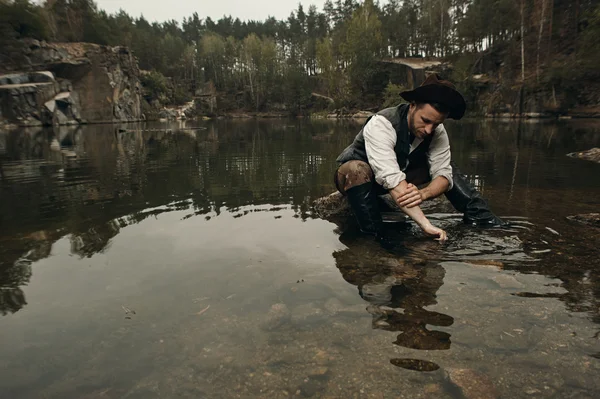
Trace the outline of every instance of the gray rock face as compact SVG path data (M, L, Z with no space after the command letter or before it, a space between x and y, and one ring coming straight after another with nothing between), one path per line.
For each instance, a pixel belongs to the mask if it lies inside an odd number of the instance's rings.
M139 69L135 58L128 49L121 47L110 47L84 43L50 43L30 41L25 55L30 62L21 68L22 72L0 75L0 123L10 123L23 126L42 125L64 125L86 123L117 122L135 121L143 119L141 108L141 85L139 81Z
M32 126L46 125L51 123L51 114L47 113L42 105L54 98L60 92L60 85L55 80L52 74L27 73L0 75L0 107L2 119L6 122L11 122L19 125Z

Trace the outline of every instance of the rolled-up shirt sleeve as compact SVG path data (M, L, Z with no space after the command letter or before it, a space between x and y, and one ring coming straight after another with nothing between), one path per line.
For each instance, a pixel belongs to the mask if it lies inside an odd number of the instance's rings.
M451 159L451 155L449 139L446 131L443 125L439 125L432 140L428 153L427 153L430 171L432 180L439 176L443 176L448 180L449 184L448 190L452 189L453 185L453 181L452 168L450 163Z
M366 151L369 164L373 170L376 182L389 191L399 185L401 181L405 180L406 176L399 167L395 151L395 147L397 138L396 132L391 123L385 117L378 115L374 115L365 126L363 130L363 135L365 142Z

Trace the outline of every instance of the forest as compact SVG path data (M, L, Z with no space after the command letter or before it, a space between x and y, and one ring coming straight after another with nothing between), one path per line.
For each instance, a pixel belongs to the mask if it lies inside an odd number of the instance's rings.
M441 58L452 65L448 76L471 98L478 100L481 85L472 78L483 74L493 87L485 101L494 101L494 94L501 103L503 90L512 90L516 87L553 99L555 106L559 95L563 107L598 104L600 93L594 85L599 75L597 64L600 28L600 0L391 0L383 2L347 0L326 0L322 11L313 6L306 9L300 4L286 19L280 20L267 16L261 21L243 21L232 15L216 20L203 16L201 9L180 21L149 22L143 16L133 17L124 12L109 14L99 8L93 0L46 0L38 3L28 0L0 0L0 70L17 69L23 61L21 47L24 38L58 42L86 42L114 46L126 46L134 52L144 73L142 79L148 99L160 99L164 103L182 103L191 99L195 91L210 82L223 97L226 108L256 111L285 110L298 114L308 113L314 107L314 92L330 98L334 107L374 107L396 100L401 87L382 75L382 61L400 57Z

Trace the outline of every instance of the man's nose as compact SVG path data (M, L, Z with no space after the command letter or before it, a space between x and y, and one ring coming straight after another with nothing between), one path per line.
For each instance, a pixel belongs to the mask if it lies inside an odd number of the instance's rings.
M430 135L432 133L433 129L433 125L427 125L425 128L425 130L426 134Z

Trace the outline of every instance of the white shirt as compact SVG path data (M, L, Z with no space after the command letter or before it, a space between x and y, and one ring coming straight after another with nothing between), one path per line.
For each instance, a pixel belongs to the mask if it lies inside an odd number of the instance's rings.
M374 172L376 181L386 189L391 190L400 184L406 177L405 173L401 171L397 161L395 149L397 138L397 134L390 121L382 115L374 115L364 127L363 132L368 162ZM439 124L435 132L427 154L429 169L432 180L439 176L445 177L449 183L448 191L453 187L452 170L450 163L451 157L450 146L448 136L443 124ZM416 137L411 144L410 152L414 151L423 140Z

